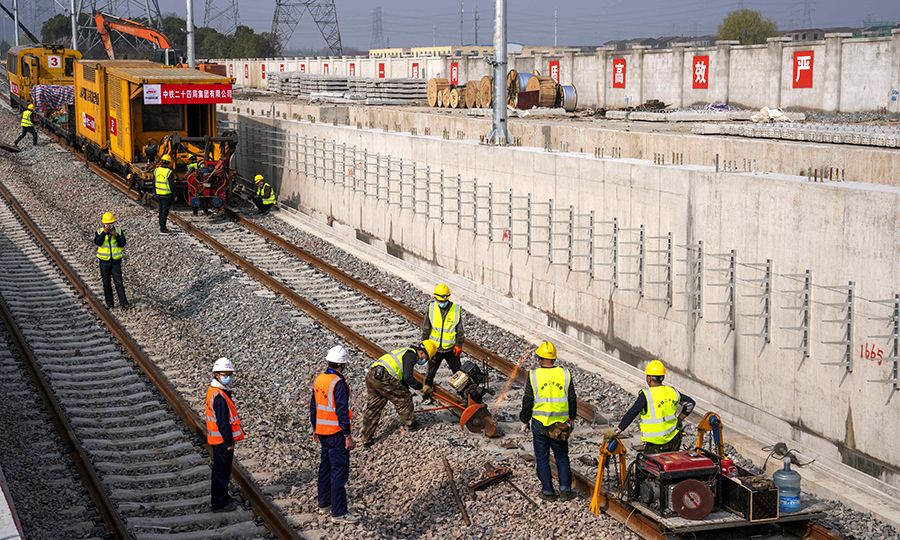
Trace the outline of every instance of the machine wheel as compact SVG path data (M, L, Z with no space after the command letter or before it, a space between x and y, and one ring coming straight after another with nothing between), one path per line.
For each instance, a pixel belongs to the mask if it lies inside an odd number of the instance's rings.
M671 496L671 503L674 510L682 517L689 520L701 520L708 516L714 506L714 495L708 486L704 483L695 479L688 479L677 484L673 489Z

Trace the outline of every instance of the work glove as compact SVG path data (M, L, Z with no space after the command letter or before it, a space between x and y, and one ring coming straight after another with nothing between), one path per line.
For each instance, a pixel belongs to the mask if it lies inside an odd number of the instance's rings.
M608 430L604 435L603 439L604 443L608 442L615 438L617 436L617 432L614 430Z
M421 390L423 397L427 398L431 398L430 397L433 392L433 388L426 384L422 386Z
M523 433L527 433L529 429L529 427L527 423L523 423L520 429L521 432Z
M678 418L677 421L676 428L679 432L683 431L683 426L684 428L683 421L681 418Z
M454 346L453 349L453 354L458 357L461 353L462 352L462 348L459 346Z

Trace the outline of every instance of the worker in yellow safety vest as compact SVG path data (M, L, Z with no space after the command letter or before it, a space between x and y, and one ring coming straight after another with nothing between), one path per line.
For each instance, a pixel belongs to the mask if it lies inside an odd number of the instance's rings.
M652 454L677 451L681 449L682 435L682 422L692 411L695 405L695 400L662 383L667 371L660 360L653 360L644 368L648 388L640 391L635 402L626 413L616 429L608 431L605 436L607 440L623 432L640 413L640 423L641 439L645 442L644 454ZM677 411L681 404L681 413Z
M235 443L243 439L245 435L241 425L241 420L232 399L232 393L228 387L233 382L234 365L228 358L219 358L213 365L213 378L207 390L206 399L206 427L208 444L213 447L213 459L211 481L211 504L213 512L229 512L236 509L237 505L228 494L228 488L230 481Z
M423 342L429 340L437 344L437 351L429 363L422 394L427 398L431 397L435 376L441 364L445 359L452 373L459 372L461 365L460 356L464 342L464 328L460 306L450 301L450 290L446 284L438 284L434 291L434 301L430 303L425 314L421 330L421 338Z
M101 227L95 232L94 243L97 247L96 253L99 263L106 305L110 309L114 308L115 303L111 285L114 283L121 307L126 310L130 306L127 300L123 283L121 265L124 254L123 249L126 244L125 234L115 222L115 218L111 212L103 213Z
M159 225L161 234L169 234L171 231L167 229L167 218L173 202L173 197L172 182L175 178L171 157L167 153L160 159L160 165L154 171L155 191L159 208Z
M344 348L339 345L330 349L326 357L327 370L316 377L313 386L313 394L310 404L310 416L314 433L313 440L321 446L321 457L318 473L317 495L319 513L331 513L333 523L355 523L359 519L349 513L345 485L349 477L350 453L356 446L351 434L353 413L350 404L350 388L343 374L349 363L349 356Z
M256 192L255 196L252 200L259 210L259 214L267 214L274 206L277 202L275 196L274 191L270 185L265 181L263 175L256 175L254 179L256 188Z
M535 354L540 367L529 372L529 383L525 387L521 411L519 416L524 432L530 427L533 437L533 446L538 477L541 483L540 497L544 500L552 501L558 498L553 486L549 460L550 451L553 451L558 471L560 498L564 500L571 500L575 495L571 488L572 477L568 454L568 438L572 430L572 419L576 416L577 404L574 382L569 371L565 368L555 366L557 352L552 342L546 341L537 346Z
M19 142L29 133L31 133L33 137L33 145L38 146L38 139L36 130L34 126L34 115L35 107L33 104L29 104L22 114L20 124L22 128L22 132L19 137L15 140L14 145L18 146Z

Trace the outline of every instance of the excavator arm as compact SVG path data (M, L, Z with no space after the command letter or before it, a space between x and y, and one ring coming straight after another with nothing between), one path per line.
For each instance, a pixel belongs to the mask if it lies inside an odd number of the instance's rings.
M94 16L98 33L105 48L108 59L115 59L110 31L113 30L145 39L154 43L157 48L162 49L173 49L172 44L164 34L158 31L154 30L139 22L121 18L102 12L96 12Z

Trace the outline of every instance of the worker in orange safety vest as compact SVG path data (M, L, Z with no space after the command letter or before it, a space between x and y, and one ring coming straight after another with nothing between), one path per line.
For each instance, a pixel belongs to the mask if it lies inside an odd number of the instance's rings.
M219 358L213 365L213 378L207 391L206 402L206 423L207 439L213 450L213 458L211 488L211 505L214 512L229 512L236 509L237 505L228 494L228 488L230 481L235 443L244 439L244 432L228 387L233 381L234 365L228 358Z

